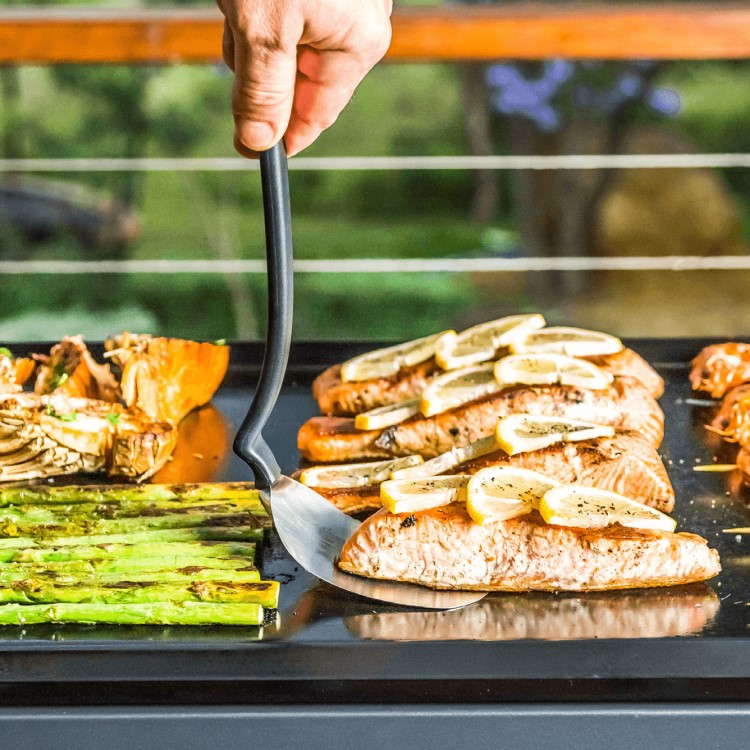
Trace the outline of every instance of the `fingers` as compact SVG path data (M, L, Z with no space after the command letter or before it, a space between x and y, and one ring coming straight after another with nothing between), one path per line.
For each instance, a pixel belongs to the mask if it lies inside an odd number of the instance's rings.
M274 145L284 136L289 154L297 153L315 140L321 132L333 124L363 77L385 52L390 40L390 25L388 19L392 6L391 0L362 0L353 6L349 0L216 0L226 17L222 47L224 61L235 73L232 102L235 125L235 146L242 155L251 156Z
M307 48L301 50L298 59L298 72L296 81L293 108L285 139L287 150L290 156L297 153L312 143L322 132L334 123L351 98L352 94L366 72L359 60L344 52L322 52Z
M296 42L285 40L280 32L261 36L239 32L233 29L233 37L235 78L232 95L232 104L235 123L236 139L249 151L259 151L268 149L281 139L289 121L293 101L296 70Z
M356 88L367 73L385 53L390 41L390 28L387 24L379 31L376 23L368 24L369 37L362 36L358 47L347 46L337 49L329 50L306 46L300 48L297 63L298 70L292 115L285 137L288 154L294 155L312 143L322 132L334 123L351 98Z

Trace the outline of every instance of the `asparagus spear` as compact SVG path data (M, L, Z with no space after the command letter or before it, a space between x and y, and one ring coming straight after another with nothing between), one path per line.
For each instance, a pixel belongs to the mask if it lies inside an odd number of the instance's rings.
M267 608L278 608L279 583L272 581L259 581L240 583L221 581L193 581L173 583L151 583L122 581L108 584L93 583L61 584L40 580L24 580L7 587L0 587L0 603L59 603L126 604L158 602L201 601L232 603L255 603Z
M260 625L263 621L263 608L260 604L199 602L188 601L179 603L169 602L126 604L68 603L31 605L15 604L0 605L0 625L24 625L63 622L129 624L135 625L148 624L171 624L200 625L215 624L238 625Z
M263 529L255 526L215 527L177 528L179 529L159 529L136 532L128 534L102 534L81 536L57 537L52 535L48 538L41 534L36 537L12 537L0 538L0 550L22 548L40 547L49 544L56 546L66 546L155 543L162 542L221 541L248 542L261 542L263 535Z
M192 574L199 577L195 571L199 571L203 568L225 571L224 579L233 579L232 571L240 571L253 568L252 561L245 557L217 558L200 558L193 555L187 556L173 556L161 558L97 560L77 560L65 562L27 563L6 563L0 567L0 585L19 580L60 575L83 577L97 577L104 574L116 574L121 578L138 576L143 573L169 572L173 571L187 575Z
M201 566L196 566L176 571L157 571L139 572L131 574L109 573L93 574L79 571L50 573L38 570L38 575L30 577L27 573L16 571L8 576L6 580L0 582L0 587L15 585L27 580L42 580L61 585L122 585L131 583L140 584L148 583L189 584L195 582L215 581L223 582L230 578L233 584L260 582L261 578L258 568L249 566L238 570L217 569Z
M254 562L255 545L251 543L201 542L176 542L172 543L88 545L55 547L44 547L12 549L0 549L0 563L14 562L39 564L49 562L63 562L77 560L125 560L131 558L145 559L156 558L167 559L171 556L177 556L201 558L225 558L235 556L245 557L249 565Z
M98 534L126 534L156 529L171 529L220 526L224 527L253 525L253 516L248 513L219 514L215 513L185 513L150 517L146 516L132 518L98 519L89 520L76 517L52 519L48 517L44 520L38 515L29 518L21 514L10 520L0 521L0 537L43 536L47 537Z
M270 526L270 519L266 514L260 512L255 502L233 501L189 500L185 502L172 502L146 503L127 500L119 503L79 503L68 505L60 503L54 504L41 504L19 505L0 507L0 523L4 521L12 521L16 518L75 518L89 519L106 518L148 517L172 514L192 514L201 513L230 514L245 513L252 518L252 523L261 527Z
M243 514L247 515L251 524L267 525L266 517L256 517L253 505L245 506L241 504L223 503L216 501L207 502L164 505L136 503L111 504L101 503L86 503L70 505L34 505L16 506L0 508L0 523L32 522L41 523L59 523L64 520L71 522L119 518L156 518L169 515L195 515L208 514L219 515L226 514L230 515Z
M223 500L189 499L184 501L176 501L143 502L139 500L123 500L119 502L39 503L0 506L0 519L12 519L18 515L27 515L35 511L53 516L60 515L88 518L116 518L132 516L146 516L165 515L169 513L249 513L257 526L269 526L269 519L256 500Z
M265 513L258 500L258 494L249 483L210 483L206 484L165 485L101 485L50 487L45 486L6 488L0 489L0 506L57 503L69 504L95 502L120 502L124 500L135 500L154 502L205 500L220 500L254 502L258 504L261 513Z

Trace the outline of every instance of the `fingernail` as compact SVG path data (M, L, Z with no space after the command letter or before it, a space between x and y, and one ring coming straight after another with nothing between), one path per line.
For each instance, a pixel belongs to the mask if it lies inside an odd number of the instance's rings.
M241 124L238 131L238 135L241 141L247 148L259 151L265 150L273 146L274 132L270 124L265 122L250 122L246 121Z

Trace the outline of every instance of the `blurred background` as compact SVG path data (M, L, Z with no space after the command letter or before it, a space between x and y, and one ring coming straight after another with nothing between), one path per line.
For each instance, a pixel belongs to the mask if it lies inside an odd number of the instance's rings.
M720 51L699 59L605 59L554 56L535 60L472 58L470 43L459 60L419 59L419 33L409 31L416 52L384 61L366 79L337 123L292 164L291 180L296 256L302 262L296 278L296 339L403 339L519 311L542 311L549 321L603 329L622 336L738 336L750 334L750 126L750 61L708 27ZM94 340L123 329L202 339L257 339L264 331L263 227L259 174L234 161L230 107L231 75L222 64L25 64L5 57L0 80L0 342L49 339L79 332ZM37 19L109 8L125 15L147 9L192 11L220 18L205 3L175 2L18 2L0 0L0 24L29 12ZM517 12L512 2L465 2L450 3L450 13L510 13ZM554 15L567 7L607 9L616 3L534 3L533 13ZM395 2L413 22L420 11L441 11L439 2ZM705 6L671 2L668 9L739 7L717 1ZM476 157L474 161L445 161L442 157ZM171 261L155 272L153 261ZM659 10L659 2L639 6Z

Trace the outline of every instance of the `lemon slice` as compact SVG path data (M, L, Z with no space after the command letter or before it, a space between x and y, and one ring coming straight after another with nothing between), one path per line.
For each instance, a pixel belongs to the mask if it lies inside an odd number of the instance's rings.
M495 436L489 436L460 447L456 447L421 464L395 470L391 474L392 479L419 478L434 476L447 472L466 462L497 450L498 446Z
M455 407L501 390L503 386L497 382L494 376L494 362L447 372L432 380L422 392L420 403L420 411L425 418L440 413Z
M570 442L586 440L601 437L609 437L615 435L615 429L611 426L580 420L541 415L512 414L498 420L495 437L497 445L509 455L533 451L561 442ZM410 471L427 465L429 461L424 464L406 470Z
M541 499L549 490L560 486L559 482L547 476L530 470L508 466L496 466L483 469L472 476L467 487L467 510L472 519L480 525L503 520L526 514L537 508Z
M613 492L577 485L567 485L554 488L545 493L540 503L539 510L545 521L550 524L583 528L601 528L616 523L628 527L673 532L676 526L675 520L655 509Z
M334 465L327 465L310 467L302 471L299 478L300 482L309 487L316 487L333 489L338 488L352 488L376 485L388 479L392 471L414 466L423 463L423 458L417 454L396 459L374 462Z
M402 422L419 413L420 399L413 399L374 409L355 415L354 427L359 430L369 430L382 429Z
M474 326L459 333L452 331L442 334L435 344L435 357L439 366L446 370L458 369L493 359L497 349L508 345L517 338L523 338L528 332L544 327L545 321L541 314L524 314L508 316Z
M343 382L356 382L370 379L394 376L401 368L416 365L435 355L435 343L440 337L453 331L445 331L401 344L366 353L353 358L343 363L341 367L340 376Z
M589 361L555 353L531 353L511 355L496 362L494 368L495 377L498 382L505 385L519 384L532 385L549 385L557 383L564 385L599 390L606 389L613 380L611 373L601 369Z
M623 349L622 340L605 333L572 327L551 327L542 330L529 332L524 338L516 339L509 344L512 353L550 352L579 357L599 356L617 353Z
M466 486L469 480L469 475L454 475L445 477L433 477L421 479L397 479L385 481L380 487L381 501L384 507L394 514L416 512L446 505L458 501L466 501Z

